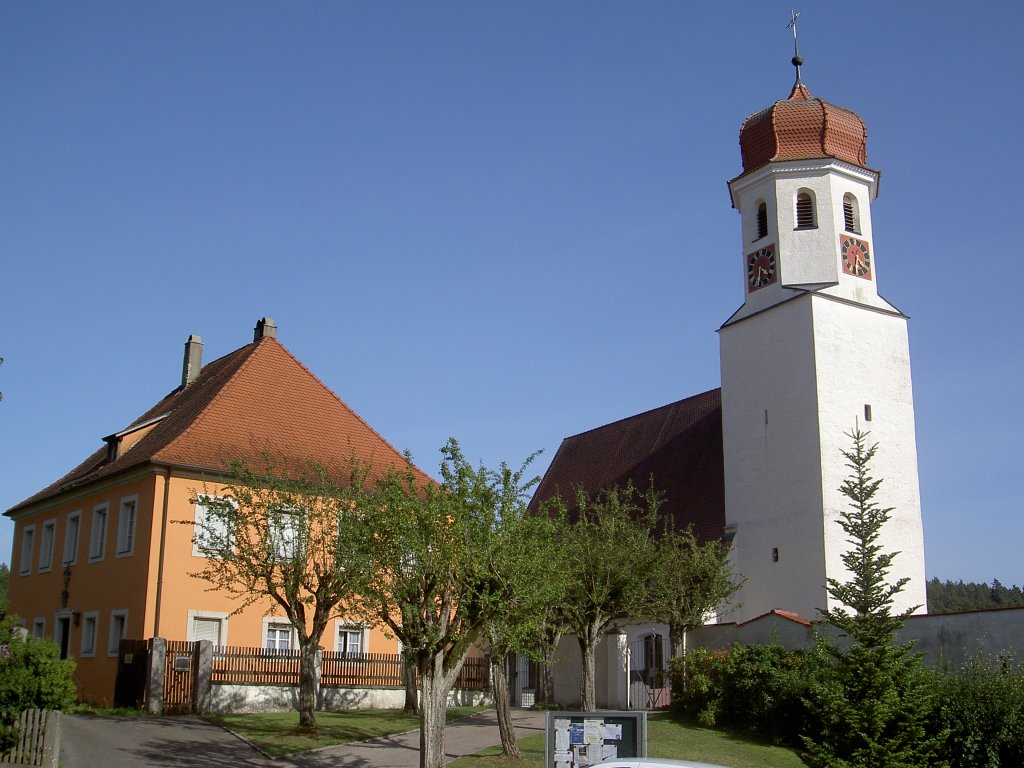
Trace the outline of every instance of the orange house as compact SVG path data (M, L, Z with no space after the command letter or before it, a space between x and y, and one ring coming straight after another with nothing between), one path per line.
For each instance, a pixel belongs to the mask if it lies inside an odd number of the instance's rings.
M204 509L191 501L196 493L216 492L227 461L269 454L294 461L347 462L353 456L378 470L405 465L403 456L357 415L277 341L274 321L264 317L257 324L252 342L202 367L202 340L192 335L186 343L181 385L124 428L102 439L105 444L62 478L5 512L15 523L9 596L10 612L21 616L32 635L53 638L63 654L76 657L80 698L97 703L113 701L119 639L161 637L171 640L211 640L217 645L293 648L295 638L287 621L269 600L233 614L238 604L225 594L208 591L208 584L191 576L203 563L192 541L192 524ZM334 620L320 643L327 649L363 653L397 653L397 641L341 618Z

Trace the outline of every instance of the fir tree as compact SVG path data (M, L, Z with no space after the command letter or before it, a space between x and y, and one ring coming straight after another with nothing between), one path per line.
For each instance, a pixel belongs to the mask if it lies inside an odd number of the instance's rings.
M850 434L852 449L843 453L851 472L839 489L849 500L848 508L840 513L838 521L851 547L842 557L850 580L828 579L828 593L835 605L822 615L841 640L822 639L823 674L808 703L822 724L818 739L804 739L810 765L832 768L905 768L934 766L933 742L925 736L925 722L930 706L922 663L912 644L897 644L895 635L913 609L893 615L894 598L909 580L904 577L890 584L886 577L898 552L885 552L879 542L881 531L890 518L892 508L883 508L874 500L882 481L870 477L869 465L879 446L867 444L868 433L855 428Z

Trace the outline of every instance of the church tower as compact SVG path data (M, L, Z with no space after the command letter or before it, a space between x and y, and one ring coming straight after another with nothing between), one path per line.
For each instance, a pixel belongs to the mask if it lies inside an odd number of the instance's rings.
M871 467L872 476L883 481L876 499L881 506L895 508L879 540L885 552L899 552L887 580L911 579L895 602L895 611L926 605L924 553L906 315L878 294L878 277L891 255L875 246L870 208L878 192L879 172L867 166L865 125L856 113L813 97L800 78L801 59L796 55L797 79L790 96L748 117L739 130L743 172L728 183L733 205L741 215L742 256L735 265L745 302L720 328L726 523L733 536L735 567L747 580L737 600L741 607L727 618L744 621L774 609L790 610L812 620L831 605L825 587L827 578L848 579L840 557L850 546L836 520L850 501L837 490L850 471L840 451L851 447L849 432L858 425L879 448Z

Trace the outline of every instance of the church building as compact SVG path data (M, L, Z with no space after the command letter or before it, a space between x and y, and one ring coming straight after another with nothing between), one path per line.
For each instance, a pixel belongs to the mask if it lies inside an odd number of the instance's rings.
M722 387L564 439L538 489L533 505L557 493L569 498L577 485L592 493L611 485L647 486L650 476L664 497L662 513L692 527L700 539L730 541L735 572L745 579L734 609L719 620L742 622L776 611L813 620L832 603L826 591L827 579L847 580L841 556L850 547L837 520L850 501L837 490L850 471L840 451L850 449L852 429L870 432L868 442L880 444L870 469L883 482L876 501L894 511L879 540L884 552L898 552L888 580L910 579L893 608L925 610L926 590L907 317L878 292L878 280L891 256L873 238L871 207L878 193L880 173L867 165L866 128L858 114L813 96L799 75L801 60L795 56L796 81L788 97L746 118L739 132L742 172L728 183L732 204L739 213L740 249L724 263L734 270L742 305L719 327Z

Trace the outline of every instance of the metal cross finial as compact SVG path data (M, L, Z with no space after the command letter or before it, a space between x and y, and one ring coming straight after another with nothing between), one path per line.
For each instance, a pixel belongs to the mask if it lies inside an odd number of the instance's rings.
M799 54L798 45L797 20L801 14L795 10L791 10L791 21L787 24L787 28L791 28L793 32L794 46L794 54L792 62L796 69L796 84L802 84L800 68L803 63L803 59Z

